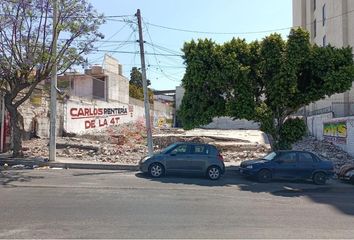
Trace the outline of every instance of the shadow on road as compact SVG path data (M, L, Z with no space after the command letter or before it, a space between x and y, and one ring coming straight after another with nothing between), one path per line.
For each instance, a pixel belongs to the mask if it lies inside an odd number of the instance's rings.
M79 173L75 173L71 175L73 176L87 176L102 175L107 175L121 173L127 172L124 170L116 170L114 171L98 172L91 172Z
M0 172L0 185L2 185L6 187L14 187L16 186L12 185L13 183L20 182L29 182L33 180L34 179L42 179L45 177L39 176L30 176L23 174L26 172L20 171L13 171L9 172Z
M244 181L246 181L241 178L236 178L236 170L233 169L235 168L230 168L233 170L227 169L225 174L219 180L215 181L210 180L206 178L207 177L203 175L185 174L170 174L166 176L159 178L153 178L146 174L139 172L135 175L137 176L135 177L148 179L151 181L166 183L180 184L193 185L203 186L206 187L229 186L238 185Z
M240 191L244 191L256 193L267 193L274 196L288 198L301 197L305 197L312 200L313 202L332 206L344 214L354 215L354 186L349 184L343 183L336 180L331 180L325 185L316 185L309 181L273 181L269 183L260 183L251 179L245 178L233 169L227 169L226 173L222 178L217 181L211 181L202 176L191 176L183 174L184 175L179 174L171 175L160 178L150 178L147 174L137 173L136 176L140 178L145 178L155 182L179 184L195 185L209 187L229 187L234 186L238 187Z

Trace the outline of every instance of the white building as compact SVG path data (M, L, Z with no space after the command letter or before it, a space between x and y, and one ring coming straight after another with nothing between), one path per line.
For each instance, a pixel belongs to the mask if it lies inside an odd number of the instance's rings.
M89 69L86 69L84 74L76 73L68 73L58 77L58 83L68 82L71 86L68 86L69 92L70 95L80 97L105 101L110 102L120 102L125 104L129 103L129 80L123 76L122 71L122 66L117 60L112 57L105 55L104 64L103 66L93 66Z
M349 46L354 47L354 0L293 0L293 26L305 28L310 32L311 42L321 46L329 44L336 47L344 47ZM354 83L351 89L347 92L336 94L313 103L306 107L308 115L307 120L307 124L310 134L321 140L328 140L354 156Z
M354 0L293 0L293 27L301 27L308 30L310 33L312 43L322 46L329 44L336 47L350 46L354 47ZM336 94L311 104L307 109L310 115L326 112L333 112L336 117L340 117L354 115L354 83L351 89L344 93Z

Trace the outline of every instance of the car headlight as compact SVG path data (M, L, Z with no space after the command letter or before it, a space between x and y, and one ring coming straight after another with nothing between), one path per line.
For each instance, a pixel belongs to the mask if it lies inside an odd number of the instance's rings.
M150 160L150 156L147 156L143 158L140 162L142 163L148 160L149 158Z
M249 165L245 167L248 169L253 169L253 166L251 165Z

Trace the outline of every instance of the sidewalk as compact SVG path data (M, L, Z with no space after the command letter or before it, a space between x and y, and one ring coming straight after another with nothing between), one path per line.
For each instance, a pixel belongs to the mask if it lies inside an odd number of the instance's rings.
M30 158L26 159L22 158L12 158L8 156L0 155L0 166L2 166L6 163L8 166L12 166L21 165L25 168L32 169L32 168L41 167L59 168L68 169L88 169L111 170L121 170L134 171L138 171L138 165L132 164L108 163L101 162L97 161L89 161L81 160L70 158L57 157L55 162L50 162L46 160L38 158ZM225 162L225 165L228 169L233 170L237 169L239 165L239 162Z
M29 159L21 158L12 158L8 157L0 156L0 166L4 165L5 163L9 166L23 165L23 168L28 168L28 169L32 168L43 167L57 168L70 169L89 169L112 170L121 170L138 171L138 165L128 164L108 163L93 161L87 161L68 158L57 157L56 162L50 162L46 160L38 158L27 158Z

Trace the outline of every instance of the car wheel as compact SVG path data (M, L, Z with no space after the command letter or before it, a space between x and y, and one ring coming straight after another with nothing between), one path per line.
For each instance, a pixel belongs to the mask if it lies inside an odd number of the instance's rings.
M272 177L272 175L271 171L266 169L263 169L259 171L257 175L257 178L259 182L263 182L263 183L271 181Z
M162 164L158 163L152 163L149 168L149 172L150 176L154 178L158 178L162 176L164 173L164 166L163 168Z
M212 180L218 180L221 176L221 169L217 166L212 166L208 168L207 173L207 177Z
M325 173L321 172L318 172L314 174L313 178L313 182L318 185L324 185L326 183L327 179Z

